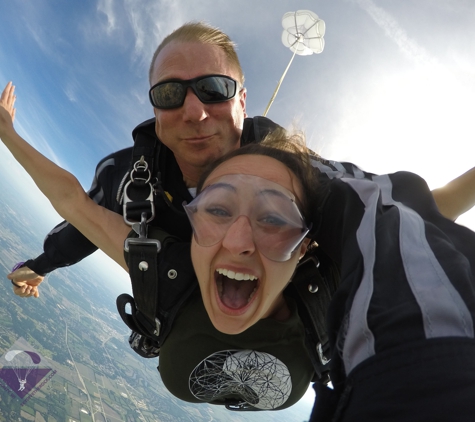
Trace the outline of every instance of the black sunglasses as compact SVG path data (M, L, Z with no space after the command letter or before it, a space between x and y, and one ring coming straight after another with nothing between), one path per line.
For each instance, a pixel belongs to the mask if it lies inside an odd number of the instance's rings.
M193 91L202 103L208 104L224 102L230 100L236 95L237 87L238 82L228 76L218 75L207 75L188 80L171 80L160 82L151 87L149 94L150 102L155 108L162 109L167 109L178 108L182 106L186 97L188 87L191 87Z

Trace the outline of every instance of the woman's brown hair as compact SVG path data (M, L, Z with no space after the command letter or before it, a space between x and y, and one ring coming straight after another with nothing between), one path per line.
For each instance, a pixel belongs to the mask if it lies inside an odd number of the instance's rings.
M318 180L318 170L312 166L310 157L319 158L315 153L306 147L303 135L299 133L290 134L285 130L280 128L270 133L260 144L250 144L233 151L220 158L209 166L199 180L197 188L198 194L202 188L205 181L212 171L221 164L234 157L244 155L261 155L273 158L281 162L293 172L301 184L303 191L303 196L300 200L300 207L307 224L312 221L312 213L315 213L316 207L320 203L321 191Z

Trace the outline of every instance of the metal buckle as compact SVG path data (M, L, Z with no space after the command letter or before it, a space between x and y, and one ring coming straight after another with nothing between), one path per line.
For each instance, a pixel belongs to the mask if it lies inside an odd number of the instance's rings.
M320 361L323 365L325 365L329 363L331 359L328 359L324 354L322 344L320 341L317 346L317 351Z
M304 259L299 262L297 266L298 267L299 267L305 264L310 261L312 261L316 268L318 269L320 265L320 261L319 261L318 257L317 257L313 255L309 255L309 256L304 257Z
M155 215L154 196L154 189L152 183L150 183L151 178L151 174L148 168L148 164L145 160L143 155L140 160L134 163L133 169L130 173L130 179L125 185L123 192L123 217L126 224L131 225L138 222L134 220L130 220L127 216L127 204L133 202L128 195L128 189L130 185L140 181L144 184L148 184L150 191L147 198L143 201L148 201L150 205L150 218L146 221L149 222L154 219ZM147 172L147 177L145 178L136 176L135 173L139 172L143 173Z
M134 163L133 169L130 174L131 181L133 182L136 180L141 180L145 184L150 182L151 176L150 170L148 168L148 163L145 161L144 156L141 156L140 160ZM148 176L146 179L137 177L136 179L134 176L134 172L140 172L148 172Z
M124 187L123 210L123 216L125 223L131 226L132 225L138 222L134 220L130 220L127 216L127 204L133 202L129 197L127 193L127 190L132 181L129 181ZM149 222L153 220L155 216L155 208L153 200L153 196L154 191L153 187L151 183L149 183L150 192L148 196L145 200L149 202L150 206L150 213L151 215L147 222Z
M161 244L159 240L155 239L142 238L127 238L125 241L124 245L124 249L128 254L131 245L156 245L157 250L157 254L161 249Z
M310 262L312 262L317 270L317 272L320 265L320 261L317 257L313 255L310 255L306 257L303 260L298 263L297 268L298 268ZM317 283L309 283L308 285L308 289L310 293L315 293L317 292L319 287Z
M137 238L126 238L124 245L124 250L128 253L131 245L156 245L157 253L161 251L161 242L157 239L151 239L147 238L147 222L150 220L146 220L146 214L144 211L141 215L141 223L134 223L132 226L133 230L140 236Z
M226 408L227 409L233 411L243 411L254 410L255 408L247 402L246 402L242 400L238 400L232 401L231 400L224 403Z
M161 323L159 319L157 318L155 318L156 330L155 328L154 335L159 336L161 328Z

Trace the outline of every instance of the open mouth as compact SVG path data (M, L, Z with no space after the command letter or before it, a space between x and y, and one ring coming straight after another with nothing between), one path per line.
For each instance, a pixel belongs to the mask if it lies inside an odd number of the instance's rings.
M215 273L215 278L219 297L222 303L227 307L234 310L240 310L250 304L258 288L258 278L252 275L243 273L236 273L232 271L224 269L217 269Z

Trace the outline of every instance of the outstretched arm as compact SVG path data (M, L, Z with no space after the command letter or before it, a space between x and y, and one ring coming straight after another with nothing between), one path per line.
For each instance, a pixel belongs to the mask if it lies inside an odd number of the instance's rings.
M471 209L475 204L475 167L453 180L443 187L433 190L432 193L436 202L440 212L446 217L452 220L457 219L462 214Z
M16 159L28 173L42 192L50 201L57 212L86 236L92 242L114 260L127 270L127 266L123 256L123 243L130 229L119 215L99 206L90 199L84 191L77 179L70 173L53 163L37 151L17 134L13 126L13 118L15 114L14 103L16 98L14 94L14 87L10 81L7 85L0 98L0 137L5 145Z

